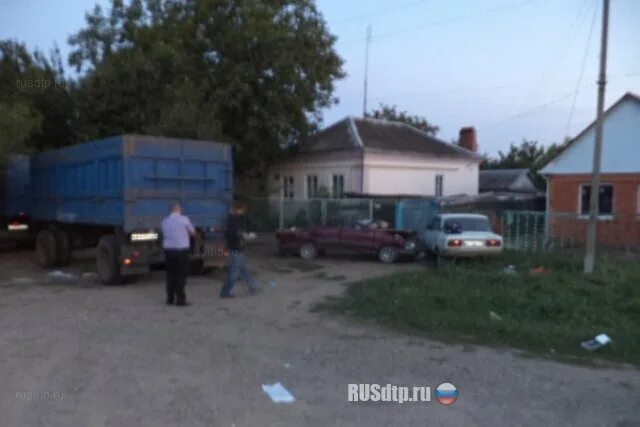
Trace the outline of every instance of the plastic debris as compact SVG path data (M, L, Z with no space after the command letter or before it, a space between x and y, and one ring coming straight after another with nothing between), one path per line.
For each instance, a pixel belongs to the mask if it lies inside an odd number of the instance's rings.
M489 316L491 320L500 321L502 320L502 317L495 312L493 311L489 311Z
M274 282L273 280L269 282L269 286L272 288L275 288L276 286L275 280Z
M503 273L511 275L513 275L517 274L516 267L513 265L509 265L503 269Z
M272 384L262 385L262 389L271 399L275 403L293 403L295 400L294 396L279 382Z
M288 369L289 368L291 368L291 365L290 364L285 362L284 365L284 367Z
M581 343L582 348L589 351L593 351L607 345L612 342L611 338L605 334L598 334L595 338Z

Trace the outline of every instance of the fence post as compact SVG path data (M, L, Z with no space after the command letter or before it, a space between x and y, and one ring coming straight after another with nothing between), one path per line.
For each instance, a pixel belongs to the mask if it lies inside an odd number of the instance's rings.
M373 221L373 207L374 209L373 199L369 199L369 220L372 221Z
M279 229L283 229L284 227L284 199L282 196L279 201Z
M326 213L327 203L327 199L322 199L321 202L321 225L326 225Z

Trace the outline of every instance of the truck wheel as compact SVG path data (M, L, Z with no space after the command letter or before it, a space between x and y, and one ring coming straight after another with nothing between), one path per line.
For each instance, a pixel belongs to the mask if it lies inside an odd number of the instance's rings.
M379 250L378 257L381 262L386 263L394 263L397 259L399 255L398 251L396 248L389 246L384 246Z
M39 266L43 268L49 268L54 266L56 262L56 241L54 233L50 230L42 230L37 233L35 245L36 260Z
M56 264L62 266L68 265L71 260L71 246L69 236L65 231L61 230L54 230L54 234L56 243Z
M318 253L318 250L314 243L305 243L300 246L299 251L300 257L306 260L312 260L317 257Z
M110 285L117 285L122 283L120 264L120 256L119 245L114 235L103 235L98 242L96 259L98 274L103 284Z

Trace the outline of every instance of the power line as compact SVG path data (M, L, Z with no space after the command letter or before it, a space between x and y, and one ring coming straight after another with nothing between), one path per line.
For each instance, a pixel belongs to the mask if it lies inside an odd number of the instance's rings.
M573 91L564 94L552 100L546 102L538 106L516 114L510 116L500 120L487 124L480 125L477 127L483 127L485 128L492 127L505 122L510 121L543 109L558 103L574 95L576 91L580 91L586 88L593 87L595 83L591 83L583 86Z
M539 98L538 98L549 78L552 73L551 72L566 55L570 48L573 40L580 26L580 18L587 4L587 0L583 0L580 7L578 9L574 20L572 23L568 33L570 36L563 39L567 44L560 44L556 54L549 58L549 63L544 67L539 79L537 79L530 93L523 101L520 105L520 109L524 108L527 103L537 102Z
M398 30L372 35L372 39L378 39L390 37L400 34L409 33L436 26L465 19L471 17L487 14L526 5L540 0L524 0L517 2L511 3L496 7L482 10L473 13L469 13L452 17L437 21L433 21L429 23L411 28ZM356 38L345 42L359 42L364 40L364 38Z
M567 123L565 130L565 137L569 135L572 118L574 113L578 96L578 89L582 83L584 73L592 38L594 28L597 15L597 7L594 7L594 11L593 15L590 29L582 61L579 75L578 80L576 84L576 88L570 111Z
M377 16L384 14L390 14L402 10L423 4L428 2L431 0L420 0L403 4L369 13L365 13L351 16L330 21L331 24L340 24L356 20L360 20Z

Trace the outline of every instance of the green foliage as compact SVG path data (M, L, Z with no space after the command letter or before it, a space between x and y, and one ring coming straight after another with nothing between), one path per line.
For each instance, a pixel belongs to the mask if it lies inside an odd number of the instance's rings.
M399 111L395 105L392 106L381 104L378 109L367 113L366 116L372 118L391 121L396 121L408 124L421 130L431 136L436 136L440 128L428 122L424 117L416 115L411 115L405 111Z
M343 77L342 61L334 50L335 37L330 34L322 17L311 0L270 0L258 2L235 2L228 0L135 0L126 6L122 0L112 0L111 9L105 13L98 5L87 16L87 26L68 40L75 48L69 61L85 73L79 83L77 97L79 117L79 132L83 139L128 132L232 141L237 144L237 170L250 174L261 172L281 155L281 147L294 138L311 130L318 120L320 110L334 103L334 81Z
M599 271L593 276L582 275L582 259L565 255L505 253L503 257L491 260L463 261L444 269L432 269L396 274L351 285L343 298L325 303L322 308L347 312L359 317L373 318L385 324L415 333L424 333L443 340L453 340L510 346L556 356L585 358L597 357L633 363L640 365L640 329L636 326L640 320L640 289L636 284L640 282L640 265L630 260L607 258L602 260ZM593 353L587 353L580 347L580 343L600 333L606 333L612 337L614 343ZM547 269L547 274L529 274L530 269L542 265ZM504 274L503 267L510 264L515 265L517 274ZM489 312L495 312L502 320L497 320Z
M485 158L481 165L481 169L518 169L525 168L530 170L535 173L542 168L551 160L562 152L566 146L566 141L562 144L552 144L548 146L539 145L537 141L533 141L524 139L520 145L511 144L508 152L506 153L499 151L497 159Z
M0 41L0 157L15 153L64 145L74 142L70 124L73 111L73 106L62 69L60 55L57 49L53 50L48 60L40 51L30 53L23 44L10 40Z

